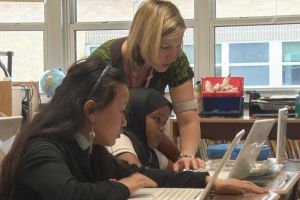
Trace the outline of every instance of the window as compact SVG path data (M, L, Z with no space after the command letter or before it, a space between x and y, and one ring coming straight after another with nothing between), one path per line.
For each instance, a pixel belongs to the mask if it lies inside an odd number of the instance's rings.
M234 43L229 45L229 73L233 76L243 76L245 80L245 86L256 85L269 85L269 64L268 66L269 60L269 47L268 43Z
M142 1L143 0L117 0L119 1L111 0L76 0L76 22L99 22L122 21L132 21L134 14L138 8ZM194 0L171 0L178 8L185 19L194 19Z
M87 57L99 46L105 42L111 39L124 37L128 34L128 30L92 30L94 31L89 30L87 31L76 31L76 60L81 59L79 58Z
M36 22L44 22L44 4L43 0L31 0L21 2L16 0L16 1L11 0L13 1L0 1L0 23L22 23L29 22L27 23Z
M191 67L194 69L195 60L194 57L194 33L192 28L188 28L185 32L183 40L183 46L182 48L184 52L187 56Z
M215 76L221 76L222 74L222 49L221 50L222 45L220 44L216 44L215 47Z
M234 0L216 0L216 17L219 18L243 17L247 17L268 16L293 15L299 14L300 1L296 0L263 0L265 1L257 0L242 0L238 1Z
M0 51L2 52L13 51L12 66L12 81L38 81L42 72L44 71L44 20L44 2L41 0L28 0L23 2L17 1L0 1ZM3 63L7 66L7 57L2 55L0 58ZM0 72L0 79L4 78L4 74Z
M300 85L300 41L295 41L293 42L283 42L282 45L282 63L283 61L282 75L283 85Z
M229 0L215 0L208 3L215 6L211 6L210 15L211 23L209 36L214 38L209 45L209 49L214 48L214 54L209 54L210 62L214 62L214 74L218 76L226 76L230 73L233 76L244 76L245 80L245 87L250 89L253 88L257 90L261 89L265 89L278 92L277 88L288 89L294 92L293 88L300 86L300 44L299 40L300 36L300 25L298 20L300 16L300 11L293 6L300 6L300 2L296 0L285 1L281 0L269 0L265 1L251 0L243 0L239 1ZM208 75L212 75L210 70Z
M38 81L44 69L43 31L0 31L0 41L1 51L13 51L12 66L12 81ZM1 61L6 65L7 63L7 56L0 56Z

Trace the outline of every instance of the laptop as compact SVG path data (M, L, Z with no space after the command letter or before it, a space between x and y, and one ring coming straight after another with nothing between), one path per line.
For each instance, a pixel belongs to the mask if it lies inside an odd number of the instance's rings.
M277 136L276 155L276 163L278 164L282 164L282 161L286 159L286 144L287 140L286 135L287 129L288 111L288 109L287 108L283 108L278 110L278 114L277 131Z
M264 119L262 120L256 120L253 124L247 137L243 145L243 147L240 151L236 159L233 163L233 166L229 173L228 177L230 178L243 179L247 177L253 172L257 169L259 170L263 168L261 168L257 167L256 162L258 156L275 122L275 119Z
M9 116L7 117L0 117L0 148L1 152L0 153L0 157L7 153L10 149L15 137L15 135L18 131L21 126L22 121L23 117L21 116Z
M218 176L226 162L228 161L233 151L237 144L238 144L245 133L245 130L241 130L235 137L231 143L228 149L217 167L215 172L208 183L204 189L182 188L142 188L131 194L130 200L155 200L185 200L183 199L190 200L204 200L209 192L210 189L215 180Z
M0 117L0 141L4 142L10 138L15 135L21 126L22 121L23 117L21 116L8 116L4 117Z

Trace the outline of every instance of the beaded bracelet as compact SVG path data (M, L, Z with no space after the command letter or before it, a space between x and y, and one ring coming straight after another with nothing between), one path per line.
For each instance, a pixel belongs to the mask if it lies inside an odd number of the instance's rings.
M182 153L181 153L178 158L179 159L185 157L186 158L190 158L194 159L196 157L193 155Z

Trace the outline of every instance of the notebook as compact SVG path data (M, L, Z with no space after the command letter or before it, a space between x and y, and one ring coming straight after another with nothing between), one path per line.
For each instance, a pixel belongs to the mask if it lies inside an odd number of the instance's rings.
M286 151L286 143L287 139L286 136L287 128L288 110L287 108L281 108L283 109L279 109L278 113L277 136L276 156L276 162L277 164L281 164L284 159L285 161L286 157L285 153Z
M256 120L253 124L247 137L244 143L243 147L240 151L237 157L235 163L234 161L233 166L229 173L228 177L233 178L239 179L243 179L249 176L251 174L250 173L254 172L256 168L261 171L262 168L258 168L256 165L256 161L259 154L272 128L275 122L275 119L266 119L262 120Z
M215 172L208 183L204 189L181 188L142 188L131 194L130 200L165 200L185 200L183 199L190 200L204 200L209 192L210 189L213 183L221 171L226 162L228 161L233 151L237 144L238 144L245 133L245 131L241 130L235 137L231 143L228 149L217 167Z

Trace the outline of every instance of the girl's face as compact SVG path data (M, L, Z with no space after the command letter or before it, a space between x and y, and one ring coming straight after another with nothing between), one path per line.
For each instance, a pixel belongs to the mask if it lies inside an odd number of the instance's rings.
M161 140L164 136L165 132L165 125L169 117L171 111L169 107L170 106L165 105L152 112L146 116L146 128L147 142L149 147L153 149L156 149Z
M127 123L124 114L125 108L127 104L129 95L127 86L124 84L119 84L116 89L116 95L112 102L104 109L99 111L95 111L95 117L94 130L96 135L93 143L102 145L111 146L115 144L116 139L120 137L120 135L123 131L123 127L125 127Z
M160 66L155 67L155 69L159 72L165 72L177 58L181 49L183 37L183 33L177 33L175 37L162 39L160 45L159 57L160 61Z

